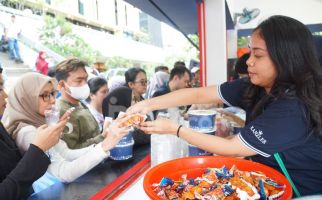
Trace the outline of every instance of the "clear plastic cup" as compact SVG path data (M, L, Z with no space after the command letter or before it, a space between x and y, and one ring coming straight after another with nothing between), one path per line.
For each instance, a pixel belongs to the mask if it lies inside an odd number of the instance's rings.
M44 115L45 113L45 120L47 125L50 125L57 124L60 118L60 113L58 109L54 107L51 107L53 108L49 110L45 110Z

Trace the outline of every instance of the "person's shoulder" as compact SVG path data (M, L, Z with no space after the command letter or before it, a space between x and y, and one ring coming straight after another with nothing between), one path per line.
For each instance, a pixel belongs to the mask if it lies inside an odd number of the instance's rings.
M18 134L22 134L27 133L34 132L38 129L34 126L30 125L27 125L25 126L20 129Z
M124 86L120 86L122 87L119 87L115 89L111 92L108 94L106 98L108 99L112 97L114 97L119 98L117 97L124 98L130 98L132 93L132 92L131 88Z
M78 106L74 106L72 105L68 102L64 100L62 100L61 98L57 100L58 108L59 106L60 111L66 111L70 108L72 107L76 107Z
M132 91L131 88L125 86L121 86L117 88L110 93L112 93L127 92L131 92Z
M307 110L306 106L303 101L302 102L299 98L293 97L295 98L278 98L274 101L267 107L269 110L273 110L280 113L288 113L288 115L293 116L300 116L307 115L308 110Z
M297 97L290 98L280 97L281 98L276 98L276 100L271 103L274 105L279 106L283 106L295 108L303 108L301 107L305 106L304 102L302 101Z
M152 97L155 97L160 96L166 94L170 92L169 88L166 86L164 86L160 88L153 93Z

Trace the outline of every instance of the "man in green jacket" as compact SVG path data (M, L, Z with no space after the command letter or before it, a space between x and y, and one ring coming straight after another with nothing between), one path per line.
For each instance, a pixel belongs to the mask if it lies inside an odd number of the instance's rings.
M65 128L62 139L67 143L68 147L72 149L76 149L86 147L92 144L98 143L104 139L104 137L100 132L99 126L97 122L88 109L81 101L86 99L89 95L89 88L87 82L88 75L85 69L87 63L76 58L72 58L63 61L57 65L56 70L56 78L58 82L58 88L61 93L61 97L58 101L61 116L69 109L73 107L76 109L71 113L69 121L72 125L72 127Z

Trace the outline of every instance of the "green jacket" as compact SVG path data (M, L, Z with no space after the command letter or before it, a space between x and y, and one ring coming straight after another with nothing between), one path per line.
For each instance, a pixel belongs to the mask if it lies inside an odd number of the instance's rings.
M92 144L96 144L100 142L104 139L100 132L99 125L86 106L80 102L77 106L71 104L64 100L58 100L58 105L60 109L60 117L71 107L75 107L75 110L71 113L69 121L72 125L73 128L69 134L69 128L65 127L62 138L67 144L69 148L73 149L77 149L81 148L86 147Z

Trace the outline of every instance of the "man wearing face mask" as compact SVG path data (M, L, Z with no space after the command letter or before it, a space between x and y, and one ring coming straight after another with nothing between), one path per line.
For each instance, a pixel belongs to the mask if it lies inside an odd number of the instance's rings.
M64 129L63 135L62 139L66 142L69 148L74 149L82 148L94 144L101 142L105 138L100 132L99 125L88 109L81 101L86 99L89 95L90 91L87 81L88 75L85 69L86 64L85 62L75 58L71 58L61 62L57 65L56 70L56 78L58 82L58 88L61 93L61 98L57 101L60 111L61 116L69 109L75 106L75 110L71 113L69 121L73 126L72 129L70 127Z

